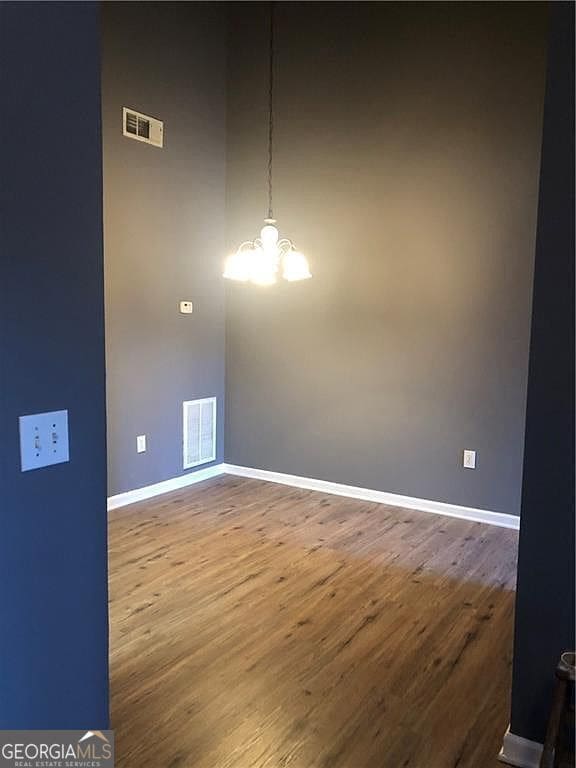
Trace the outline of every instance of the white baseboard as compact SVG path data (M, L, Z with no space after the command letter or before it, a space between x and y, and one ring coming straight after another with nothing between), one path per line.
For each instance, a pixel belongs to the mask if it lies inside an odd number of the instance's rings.
M210 478L220 475L224 473L224 466L221 462L220 464L215 465L148 486L143 487L108 497L107 509L112 510L130 504L150 498L191 485L195 484Z
M391 506L411 509L483 523L518 530L520 523L520 518L513 515L418 498L326 481L259 469L234 465L225 463L223 467L225 473L250 478L273 482L290 486L379 503Z
M501 762L520 768L539 768L543 748L542 744L524 738L511 733L509 727L504 737L502 747L498 757Z
M518 530L520 522L519 517L507 514L407 496L299 476L223 463L215 465L151 485L108 497L108 511L188 486L225 473L233 475L277 483L294 487L398 507L458 518Z

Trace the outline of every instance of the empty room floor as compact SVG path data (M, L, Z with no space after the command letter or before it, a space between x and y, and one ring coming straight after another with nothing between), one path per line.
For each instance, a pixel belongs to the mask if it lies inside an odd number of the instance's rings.
M115 730L118 768L289 768L492 768L508 721L517 543L516 531L226 475L185 489L110 512L110 573L112 726Z

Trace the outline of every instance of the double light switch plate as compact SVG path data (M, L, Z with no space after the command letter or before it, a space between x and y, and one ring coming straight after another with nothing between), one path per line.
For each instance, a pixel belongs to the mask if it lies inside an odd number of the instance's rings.
M19 417L21 468L23 472L69 461L68 420L68 410L43 413L23 416Z

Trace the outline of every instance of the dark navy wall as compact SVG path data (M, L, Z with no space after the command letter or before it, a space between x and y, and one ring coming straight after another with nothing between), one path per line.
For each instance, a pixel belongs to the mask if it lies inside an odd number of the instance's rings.
M560 652L574 646L574 300L574 3L552 3L546 91L530 356L519 558L511 732L542 743L550 707L554 669Z
M108 723L105 406L101 184L99 13L95 3L3 3L0 10L0 437L0 728L103 728ZM70 463L21 474L19 470L18 415L57 409L69 409Z

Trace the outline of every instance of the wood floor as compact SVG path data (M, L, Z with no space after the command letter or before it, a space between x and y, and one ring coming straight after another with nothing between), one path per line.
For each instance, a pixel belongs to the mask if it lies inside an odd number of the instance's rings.
M111 512L110 527L112 726L116 730L117 768L448 768L493 768L508 718L517 535L514 531L224 475L190 488Z

